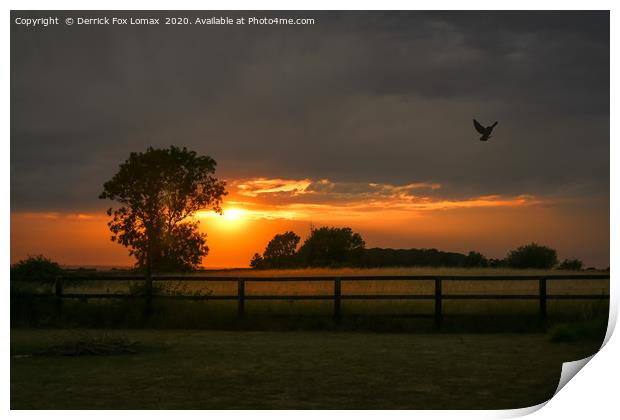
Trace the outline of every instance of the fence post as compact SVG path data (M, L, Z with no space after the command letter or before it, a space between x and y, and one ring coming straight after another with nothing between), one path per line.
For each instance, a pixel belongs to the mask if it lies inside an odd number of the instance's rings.
M240 278L238 280L238 313L239 317L243 317L245 312L245 280Z
M435 326L440 327L442 320L442 283L441 279L438 275L435 279Z
M60 321L62 319L62 315L63 297L62 299L63 291L63 281L62 277L57 277L55 281L54 293L55 297L55 307L57 319Z
M339 277L334 279L334 318L337 323L341 320L341 277L340 279Z
M542 319L545 319L547 315L547 285L546 278L542 277L539 280L539 301L540 315Z
M148 249L146 255L145 279L144 288L144 317L143 324L150 324L153 313L153 284L152 267L150 245L149 241L147 244Z

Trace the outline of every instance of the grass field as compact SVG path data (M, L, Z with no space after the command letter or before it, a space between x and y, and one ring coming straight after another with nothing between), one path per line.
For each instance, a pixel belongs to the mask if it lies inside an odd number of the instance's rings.
M147 325L180 330L70 330L66 327L143 327L142 299L67 299L63 304L63 320L55 319L55 300L36 298L17 303L18 295L12 297L11 318L32 326L58 325L66 329L13 329L11 335L11 408L73 408L262 409L345 409L518 408L537 404L551 397L559 379L561 362L588 357L600 347L607 317L608 301L548 301L548 322L540 323L537 300L446 300L442 306L446 319L438 333L433 323L433 301L371 300L342 301L344 320L337 325L332 318L333 301L246 301L246 318L237 318L236 301L154 299L154 312ZM549 275L559 271L425 268L421 269L336 270L210 271L197 274L217 276L287 276L418 275ZM138 342L138 354L68 357L31 355L56 344L70 342L77 337L99 337L108 335ZM538 294L538 281L463 282L443 281L443 294ZM434 281L343 281L342 294L433 294ZM276 282L246 282L246 295L333 295L333 281ZM236 295L237 282L170 282L160 292L164 293ZM609 280L547 281L549 294L609 294ZM65 284L65 293L122 293L130 289L129 281L88 281ZM553 324L566 319L571 321L559 327ZM425 315L429 317L409 318L401 315Z
M562 363L591 355L598 350L601 341L582 341L575 343L553 343L546 334L380 334L329 332L235 332L209 331L131 330L121 331L11 330L11 409L450 409L503 409L530 406L549 399L557 387ZM22 357L54 344L86 335L95 336L103 334L138 341L142 352L126 355L63 357L38 356Z
M265 316L330 317L333 312L333 281L281 281L246 282L245 295L325 295L327 300L247 300L245 313L251 318ZM236 278L240 276L275 277L299 277L326 276L333 277L390 275L499 275L602 274L607 272L583 271L485 269L415 268L357 269L337 269L275 270L212 270L196 273L195 275ZM177 301L155 299L155 326L170 328L199 328L237 326L237 301L204 300L200 301ZM120 327L143 326L140 322L142 303L138 301L125 302L120 299L106 299L90 298L86 300L71 299L64 303L64 326ZM447 316L536 316L539 310L537 300L482 300L446 300L443 304L443 313ZM432 300L375 300L357 299L342 301L342 312L345 317L402 315L431 317L435 308ZM420 294L432 296L434 292L434 280L413 281L390 280L386 281L342 281L342 295ZM443 280L443 294L509 294L538 295L538 280L516 281L459 281ZM179 281L156 282L161 294L200 294L210 296L237 295L237 281L180 281L194 274L179 274ZM47 326L53 321L54 300L20 301L15 297L12 313L12 326ZM548 305L549 316L587 318L607 312L607 300L549 300ZM609 294L609 280L547 280L548 294ZM133 282L97 280L90 281L65 282L64 293L128 293ZM52 286L35 286L41 291ZM320 328L325 323L321 320L316 326ZM91 278L96 279L98 273L93 273ZM125 274L117 271L112 274Z

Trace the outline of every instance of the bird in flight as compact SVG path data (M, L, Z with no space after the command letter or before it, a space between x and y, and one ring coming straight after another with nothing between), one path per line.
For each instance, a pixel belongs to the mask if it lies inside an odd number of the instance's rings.
M492 132L494 128L498 123L497 120L493 125L486 127L485 127L473 118L473 123L475 128L482 136L480 137L480 141L487 141L490 137L491 139L491 132Z

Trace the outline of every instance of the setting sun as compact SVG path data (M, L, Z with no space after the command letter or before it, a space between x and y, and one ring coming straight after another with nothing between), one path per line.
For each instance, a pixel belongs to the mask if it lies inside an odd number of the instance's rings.
M244 216L245 212L244 210L237 208L228 208L230 209L225 209L223 215L224 219L230 221L234 221L238 220Z
M248 211L234 207L223 209L222 215L210 210L205 210L197 212L196 215L199 218L206 218L213 219L218 221L227 222L239 221L243 219L247 218Z

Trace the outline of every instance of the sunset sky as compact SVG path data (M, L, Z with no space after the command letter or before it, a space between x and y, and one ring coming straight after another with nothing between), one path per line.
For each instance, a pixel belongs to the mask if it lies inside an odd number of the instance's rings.
M216 176L228 182L223 217L204 210L196 215L208 237L209 255L203 260L206 267L245 267L276 233L293 230L305 239L312 226L349 226L362 235L368 247L431 248L460 252L479 251L490 257L504 257L509 249L534 241L557 248L560 258L578 257L586 264L602 268L609 266L609 20L608 12L303 12L236 12L232 16L314 17L314 26L61 26L35 29L11 25L11 261L41 253L65 265L133 265L126 249L110 241L105 210L111 204L97 199L103 185L132 151L143 151L148 147L185 146L218 161ZM484 124L500 121L489 142L480 142L472 124L473 116ZM165 13L79 12L79 16L161 16ZM197 12L186 15L208 17L223 13Z

